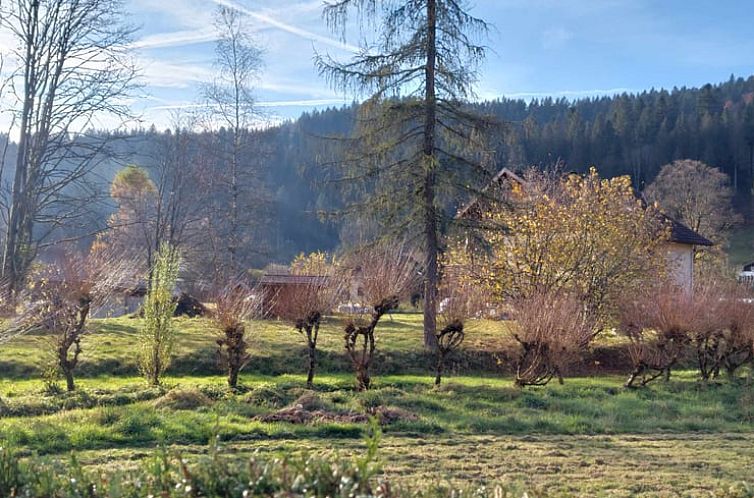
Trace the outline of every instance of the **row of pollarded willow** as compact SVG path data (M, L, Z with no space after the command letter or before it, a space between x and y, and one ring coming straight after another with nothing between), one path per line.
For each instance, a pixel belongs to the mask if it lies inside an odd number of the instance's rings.
M695 352L701 379L710 380L724 370L731 374L754 357L754 305L751 290L727 281L706 282L692 292L662 280L657 284L638 287L623 296L614 320L629 342L628 352L634 366L626 386L643 385L661 376L669 377L671 369L690 352ZM294 261L294 271L318 275L295 289L278 308L307 341L308 357L307 386L313 386L319 331L322 319L342 297L343 283L357 277L365 305L354 305L344 327L345 349L353 365L359 390L369 389L376 348L376 333L382 317L397 307L416 281L418 265L415 252L401 244L390 246L373 246L351 254L343 264L319 255ZM105 255L94 252L86 258L70 255L65 266L51 265L44 270L28 297L29 306L15 326L45 331L50 340L50 366L65 377L68 390L74 390L73 372L77 365L90 311L115 289L127 285L128 265L114 265ZM516 385L545 385L554 377L560 381L608 322L576 294L558 289L540 289L508 301L513 336L520 346L516 369ZM140 368L149 382L156 385L169 366L175 334L171 319L176 305L171 294L180 261L175 250L166 246L160 253L151 276L149 293L145 302L139 354ZM229 386L236 389L240 372L251 358L248 350L247 319L264 315L258 293L236 280L217 293L212 319L221 334L218 340L218 358L227 372ZM442 326L438 333L436 381L439 385L447 356L463 343L465 321L483 312L484 290L471 282L467 275L456 274L457 267L448 267L443 282Z
M644 385L661 376L668 378L672 368L691 351L696 358L700 378L705 381L718 376L722 369L732 376L741 366L754 359L754 305L751 289L726 281L711 281L698 285L693 291L668 284L658 284L641 290L630 296L622 303L620 311L620 329L630 341L629 352L634 368L625 385Z
M308 355L307 385L312 387L316 365L317 343L322 318L348 295L347 285L358 285L360 303L349 303L344 331L345 350L353 365L358 388L365 391L371 384L371 373L376 350L376 334L380 321L407 297L419 278L420 259L417 252L404 243L390 245L379 244L359 249L338 262L320 253L298 258L292 264L292 272L309 278L282 296L276 307L306 340ZM441 327L436 331L437 347L436 384L440 383L446 358L461 345L464 338L464 321L474 315L474 308L481 301L475 298L470 291L471 286L451 275L445 275L440 293L446 306L440 309Z
M369 389L376 348L376 332L381 319L396 308L410 293L419 278L419 259L416 251L405 243L379 244L363 248L338 261L320 253L298 258L292 263L292 273L307 277L304 284L281 296L267 296L244 280L236 279L216 288L211 323L219 334L216 341L218 362L227 373L229 386L236 390L241 371L251 359L248 340L256 319L266 315L265 311L271 300L279 299L274 306L306 340L308 353L307 370L307 385L312 388L317 362L317 345L322 321L346 296L345 285L357 282L363 303L351 303L344 327L345 350L353 365L359 389ZM14 322L13 330L4 332L3 337L11 337L38 329L50 338L49 357L44 357L45 371L49 372L48 385L55 386L58 375L64 375L69 392L75 390L74 373L82 351L81 341L91 330L88 321L92 311L105 304L114 291L122 292L138 284L133 279L137 262L120 260L104 246L96 244L86 257L72 252L59 263L52 263L44 267L26 299L27 308ZM139 335L138 358L140 370L150 384L158 386L170 365L177 332L173 320L176 304L173 292L180 266L180 255L174 247L165 245L161 249L150 272L148 290L142 310L144 319ZM445 360L464 340L464 320L472 315L471 308L481 301L467 292L468 285L447 276L443 287L447 304L440 313L442 326L436 335L439 343L436 382L440 382Z
M712 282L697 286L693 291L664 281L625 294L616 315L609 322L601 321L575 294L541 290L510 302L513 335L521 348L516 363L516 385L546 385L554 377L562 383L565 373L579 363L593 341L608 325L615 326L617 332L628 340L627 352L631 363L631 371L625 387L643 386L658 378L668 379L673 368L691 356L695 356L700 379L705 381L718 377L722 370L733 376L739 368L754 359L754 296L750 289L729 281Z

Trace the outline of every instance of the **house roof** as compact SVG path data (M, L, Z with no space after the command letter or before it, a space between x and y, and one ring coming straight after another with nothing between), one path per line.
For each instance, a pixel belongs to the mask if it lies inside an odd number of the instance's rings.
M482 192L487 192L490 188L496 184L498 185L502 185L504 181L513 181L521 185L525 185L525 181L517 174L507 168L502 168L490 181L482 190ZM456 217L457 219L461 219L472 213L474 208L479 203L479 196L475 196L472 200L458 210Z
M316 283L328 278L327 276L309 275L274 274L264 274L259 281L261 285L304 285Z
M667 215L663 215L664 219L670 223L671 231L669 241L681 244L700 246L713 246L714 243L697 232L680 222L671 218ZM495 184L501 185L504 181L515 182L522 186L526 186L526 181L518 175L507 168L502 168L491 180L489 184L482 190L485 192ZM456 215L456 218L463 218L471 214L479 201L479 197L477 196L459 210Z
M714 243L697 232L685 225L669 217L665 216L666 219L670 222L671 228L671 233L669 239L672 242L683 244L699 246L713 246Z

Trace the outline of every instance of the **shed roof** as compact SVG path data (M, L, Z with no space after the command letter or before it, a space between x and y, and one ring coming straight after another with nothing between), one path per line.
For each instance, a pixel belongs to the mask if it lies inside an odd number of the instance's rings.
M260 284L265 285L304 285L316 283L329 278L328 276L314 275L302 275L280 274L264 274L260 280Z
M669 217L665 216L665 218L671 223L671 232L669 240L676 243L699 246L712 246L714 243L689 227Z

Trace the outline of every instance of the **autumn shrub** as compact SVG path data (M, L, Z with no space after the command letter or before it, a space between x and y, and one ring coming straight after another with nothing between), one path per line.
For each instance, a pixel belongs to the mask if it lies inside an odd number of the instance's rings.
M467 264L469 273L486 284L490 295L501 303L537 293L542 289L576 295L603 319L611 315L624 294L662 275L667 265L664 247L668 228L662 216L654 206L647 206L635 195L630 177L601 178L594 168L584 175L551 173L534 170L526 172L520 182L511 180L510 189L503 193L503 200L480 212L483 229L478 243L470 244L466 239L452 246L450 253Z
M371 370L376 347L375 331L382 317L398 307L401 298L405 296L418 276L416 269L416 254L408 245L400 243L376 245L364 248L351 255L347 264L353 276L359 283L365 306L359 310L355 310L347 321L344 334L345 348L355 370L358 389L363 390L369 389L371 382Z
M517 386L538 385L545 385L555 376L561 384L569 366L578 361L596 335L597 323L594 316L580 299L569 293L540 290L511 301L511 312L513 336L519 345L519 352L516 364L515 382Z
M148 291L144 303L144 322L139 335L140 341L138 355L140 370L151 385L159 385L162 377L170 364L175 340L175 331L173 323L173 316L176 304L172 296L179 271L180 257L176 249L166 244L160 248L154 267L150 270Z

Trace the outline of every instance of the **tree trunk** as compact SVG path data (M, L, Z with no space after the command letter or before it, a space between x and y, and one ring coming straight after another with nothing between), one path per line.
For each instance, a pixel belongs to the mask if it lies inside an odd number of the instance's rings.
M228 384L230 388L234 390L237 389L239 372L237 368L231 367L229 369L228 380Z
M436 5L436 0L427 0L427 36L425 78L425 106L424 139L423 148L425 175L423 194L425 250L426 250L424 289L424 342L426 347L435 348L437 342L435 337L439 272L438 265L439 241L435 205L436 162L435 147L436 123L436 98L435 81L436 51L436 24L437 20Z
M308 363L307 386L309 389L313 388L313 381L315 373L316 363L316 346L311 344L310 344L308 348Z
M75 391L75 384L72 370L69 368L64 368L62 369L66 380L67 392L71 392Z
M435 385L438 386L441 384L441 379L444 368L444 357L443 353L438 351L438 359L436 369Z
M360 368L357 373L358 391L364 391L369 390L371 382L370 376L368 368Z

